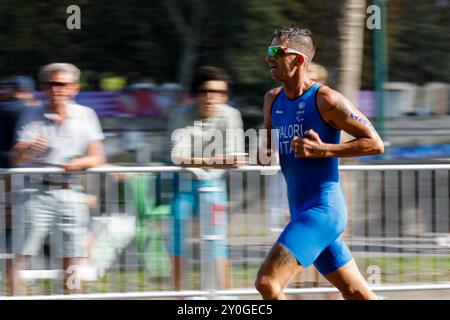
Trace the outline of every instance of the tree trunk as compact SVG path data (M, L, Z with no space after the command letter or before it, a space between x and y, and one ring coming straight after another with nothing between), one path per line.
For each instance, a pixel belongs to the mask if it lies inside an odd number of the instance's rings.
M195 1L192 7L192 12L190 24L186 23L185 19L179 7L171 0L162 1L168 11L174 25L178 32L180 40L182 44L182 56L180 57L180 61L178 77L178 82L187 90L191 81L195 65L198 55L198 48L201 38L201 32L205 14L205 5L204 1Z
M366 5L365 0L346 0L342 5L341 21L339 33L340 47L340 63L338 71L338 90L358 107L357 94L360 89L361 81L362 64L363 54L364 34ZM354 138L343 131L342 138L342 142L346 142Z
M361 81L364 37L364 33L366 13L366 0L347 0L343 3L342 10L342 19L341 26L339 31L340 35L340 61L338 81L338 90L351 101L356 104L357 100L357 94L360 89Z
M196 14L193 17L189 34L184 40L184 45L183 54L179 70L179 83L185 88L189 88L194 70L196 62L198 55L198 48L200 43L201 37L201 32L203 23L204 13L204 8L202 3L199 3L193 7Z

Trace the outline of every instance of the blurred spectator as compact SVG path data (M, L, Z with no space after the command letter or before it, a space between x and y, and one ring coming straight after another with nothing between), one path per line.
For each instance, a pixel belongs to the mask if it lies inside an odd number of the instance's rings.
M158 91L155 97L156 102L160 111L162 115L166 116L172 112L175 107L179 106L181 101L183 97L183 91L181 85L174 83L165 83L160 86Z
M55 63L44 66L40 71L39 76L43 89L49 101L41 107L27 110L20 118L16 131L13 161L16 166L43 167L59 166L68 171L79 171L102 164L105 160L102 141L104 138L98 118L92 109L77 104L72 100L79 92L80 70L73 65L65 63ZM21 295L25 294L25 282L19 277L19 270L25 268L30 258L38 253L46 237L50 233L54 250L62 260L64 272L64 292L77 292L81 290L81 284L77 268L86 256L86 235L89 218L89 213L85 194L82 191L81 183L76 176L64 174L44 174L42 178L32 175L25 180L25 188L22 193L22 210L14 214L14 251L18 254L14 259L9 284L11 293Z
M34 87L34 83L32 79L27 77L17 76L0 83L0 168L9 168L12 166L11 159L15 126L21 114L29 107L37 106L39 103L35 98L33 94ZM5 211L4 230L0 230L0 234L4 232L0 237L6 238L6 244L4 248L5 252L11 252L12 247L11 205L10 201L11 197L11 176L6 174L3 178L4 182L6 203L5 204ZM11 269L11 259L7 259L6 262L8 269Z
M17 76L12 78L11 80L0 83L0 168L11 168L11 158L10 160L15 125L21 114L27 107L34 107L39 105L32 92L34 89L34 83L30 78Z
M218 168L230 167L238 164L232 154L244 152L243 139L231 139L226 134L227 130L243 131L243 122L240 112L226 104L228 100L228 78L223 70L213 67L201 67L195 74L191 90L194 97L194 102L188 105L181 106L174 110L169 119L169 131L173 144L171 152L172 161L187 167L208 167L208 177L194 177L192 181L179 176L179 183L175 183L175 193L172 205L174 235L173 244L175 289L182 289L183 258L186 254L185 247L187 226L193 214L194 237L198 237L199 218L201 224L200 228L205 234L215 237L206 247L211 251L205 258L209 260L214 259L218 277L219 287L224 288L230 286L228 274L229 270L228 249L226 244L227 226L227 197L226 184L222 176L224 172ZM204 153L206 148L212 141L211 130L220 132L224 141L220 141L226 148L222 153L218 151L208 159ZM183 139L174 141L175 130L181 134ZM222 161L227 159L232 160L227 164Z
M322 84L326 84L328 77L328 73L325 67L319 64L312 62L311 62L308 69L309 77L314 81L318 82Z
M119 104L118 109L122 116L128 116L132 117L141 116L156 116L160 115L160 111L155 100L156 84L149 82L140 82L131 84L122 90L122 93L119 98Z

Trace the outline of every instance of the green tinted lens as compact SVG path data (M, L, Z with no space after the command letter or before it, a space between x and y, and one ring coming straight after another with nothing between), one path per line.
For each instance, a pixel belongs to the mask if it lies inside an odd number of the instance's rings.
M268 54L272 57L278 57L284 54L284 50L280 47L272 46L268 48Z

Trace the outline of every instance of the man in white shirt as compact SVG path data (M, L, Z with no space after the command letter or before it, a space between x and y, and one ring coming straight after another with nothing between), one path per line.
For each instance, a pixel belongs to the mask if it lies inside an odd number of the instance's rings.
M80 171L106 163L102 142L104 138L98 118L91 108L76 104L72 99L79 93L80 70L73 65L65 63L54 63L45 66L40 70L39 77L48 100L42 107L31 109L23 114L17 126L13 162L16 166L27 167L46 167L57 166L69 171ZM36 255L50 233L58 256L62 259L64 271L64 292L78 291L82 289L67 278L77 276L76 267L86 257L85 242L89 216L85 195L81 190L81 184L75 176L62 174L46 174L40 177L30 176L23 191L22 214L17 216L15 226L22 230L16 230L15 245L15 252L19 254L14 259L13 268L9 282L11 293L21 295L25 293L25 284L16 271L25 267L29 257Z

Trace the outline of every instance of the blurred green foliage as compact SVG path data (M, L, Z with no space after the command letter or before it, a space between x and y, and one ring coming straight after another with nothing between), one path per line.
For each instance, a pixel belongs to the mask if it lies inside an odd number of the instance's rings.
M254 104L260 104L265 91L275 85L268 74L265 62L265 51L274 29L281 24L296 24L308 27L316 34L318 51L315 60L327 67L330 76L329 84L336 85L336 71L339 65L339 25L343 2L328 0L301 1L293 0L230 0L226 1L184 0L151 1L137 0L122 1L110 0L65 0L25 1L1 0L0 8L0 79L17 74L26 74L35 76L39 67L49 62L66 61L74 63L90 76L83 77L84 89L98 90L103 73L123 77L128 81L181 82L187 85L193 70L197 65L210 64L225 68L233 78L234 95ZM428 0L406 1L408 0L388 1L389 76L391 80L421 83L431 81L450 82L450 6L447 1ZM373 81L373 64L372 31L365 29L363 88L371 88ZM66 25L66 8L73 3L81 7L81 30L67 30Z

